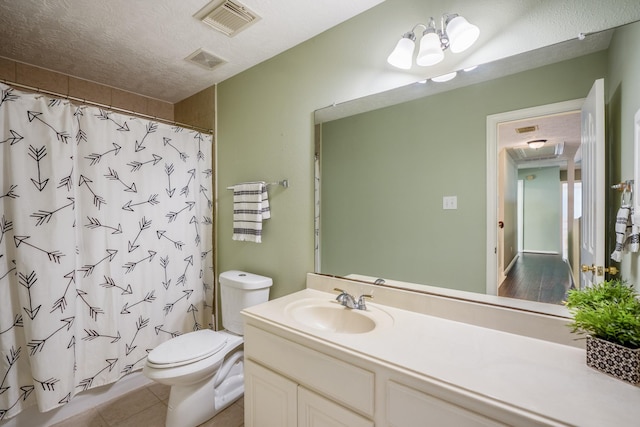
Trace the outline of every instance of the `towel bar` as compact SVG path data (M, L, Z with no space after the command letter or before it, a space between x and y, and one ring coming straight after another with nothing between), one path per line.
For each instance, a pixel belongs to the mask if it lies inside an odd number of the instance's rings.
M288 188L289 186L289 182L287 179L283 179L285 180L270 182L266 183L267 186L275 185L279 185L285 187L283 188ZM229 186L231 187L227 187L227 190L233 190L234 188L234 186Z

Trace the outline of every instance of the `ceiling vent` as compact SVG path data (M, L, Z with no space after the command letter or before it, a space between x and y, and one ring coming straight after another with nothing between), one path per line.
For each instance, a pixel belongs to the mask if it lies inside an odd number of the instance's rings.
M533 132L537 130L538 128L537 124L532 126L529 126L517 128L515 129L518 134Z
M245 6L236 1L226 0L214 0L199 11L194 16L215 29L231 37L235 35L260 19L260 17Z
M208 70L212 70L227 62L222 59L202 49L199 49L184 59Z

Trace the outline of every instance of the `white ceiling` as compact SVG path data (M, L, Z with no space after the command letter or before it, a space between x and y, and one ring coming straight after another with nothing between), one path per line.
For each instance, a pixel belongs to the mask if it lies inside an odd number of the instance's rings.
M538 117L498 124L498 148L506 148L514 161L520 167L560 166L565 169L569 160L574 160L581 141L581 116L579 111ZM528 148L527 142L539 139L547 140L544 147L537 149ZM534 131L519 134L516 129L524 127L535 127ZM557 145L562 147L559 154L554 154Z
M491 63L516 56L520 62L510 69L525 69L536 56L530 54L540 47L575 38L579 32L591 33L640 18L640 3L636 0L575 0L551 1L529 0L360 0L237 0L259 15L261 19L231 39L193 17L210 0L0 0L0 56L165 101L175 103L281 53L383 2L364 19L356 18L347 30L335 32L344 38L336 43L336 54L352 55L355 48L367 40L367 49L361 49L358 57L365 95L382 91L425 78L424 73L441 73L471 65ZM437 15L457 10L481 28L481 37L474 49L462 55L448 55L442 63L425 71L418 67L401 73L386 66L384 59L402 33L429 14ZM201 47L227 62L213 70L207 70L184 59ZM370 19L376 19L375 31L371 30ZM485 75L492 67L483 67ZM494 66L491 77L496 78Z
M0 0L0 56L162 100L174 103L260 63L382 2L384 0L238 0L262 18L255 24L231 38L215 30L192 16L210 2L208 0ZM208 70L183 60L201 47L228 62L213 70Z

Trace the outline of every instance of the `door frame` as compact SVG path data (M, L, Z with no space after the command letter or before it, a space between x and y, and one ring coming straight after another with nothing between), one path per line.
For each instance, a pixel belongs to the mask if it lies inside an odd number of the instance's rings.
M571 100L511 111L487 116L486 127L486 185L487 203L486 228L487 232L486 241L486 295L497 295L498 287L498 262L497 258L498 238L498 172L497 168L498 148L498 127L500 123L526 119L539 116L550 115L575 111L580 111L584 102L585 98Z

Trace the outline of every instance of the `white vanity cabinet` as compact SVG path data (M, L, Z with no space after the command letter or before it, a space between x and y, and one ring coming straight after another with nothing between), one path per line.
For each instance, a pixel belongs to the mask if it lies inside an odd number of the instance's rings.
M372 419L374 407L374 373L250 325L245 327L245 425L249 427L286 427L290 426L327 427L373 427Z
M399 427L444 426L468 427L475 426L506 426L488 418L414 388L409 384L402 382L402 376L387 367L374 365L369 360L361 364L367 367L356 366L353 355L349 355L350 363L338 357L335 349L330 350L331 354L318 350L278 335L277 328L269 327L270 332L248 323L245 327L245 426L250 427L357 427L390 426Z
M420 295L410 292L382 289L368 308L366 314L336 309L334 288L351 290L351 294L370 293L373 289L360 289L361 283L322 277L317 289L310 288L242 310L245 326L245 423L248 427L333 426L421 427L426 426L519 426L637 427L640 416L640 389L586 367L583 349L534 336L504 331L423 313L425 306L436 312L438 300L422 300ZM566 328L566 322L549 323L552 319L506 313L504 319L532 322L538 327ZM370 319L376 323L373 329L362 331L362 322ZM490 318L491 310L480 306L475 313ZM345 325L354 323L361 329L344 329ZM583 402L599 402L592 406Z
M370 420L354 413L330 400L329 400L300 386L298 388L298 427L373 427L374 423Z
M245 394L245 425L256 427L291 427L295 426L306 427L374 427L373 422L352 412L330 400L299 385L289 379L270 370L248 359L245 364L246 389Z
M441 426L472 427L482 426L487 427L508 426L467 410L451 403L393 381L388 381L386 389L388 413L387 415L388 425L396 427Z

